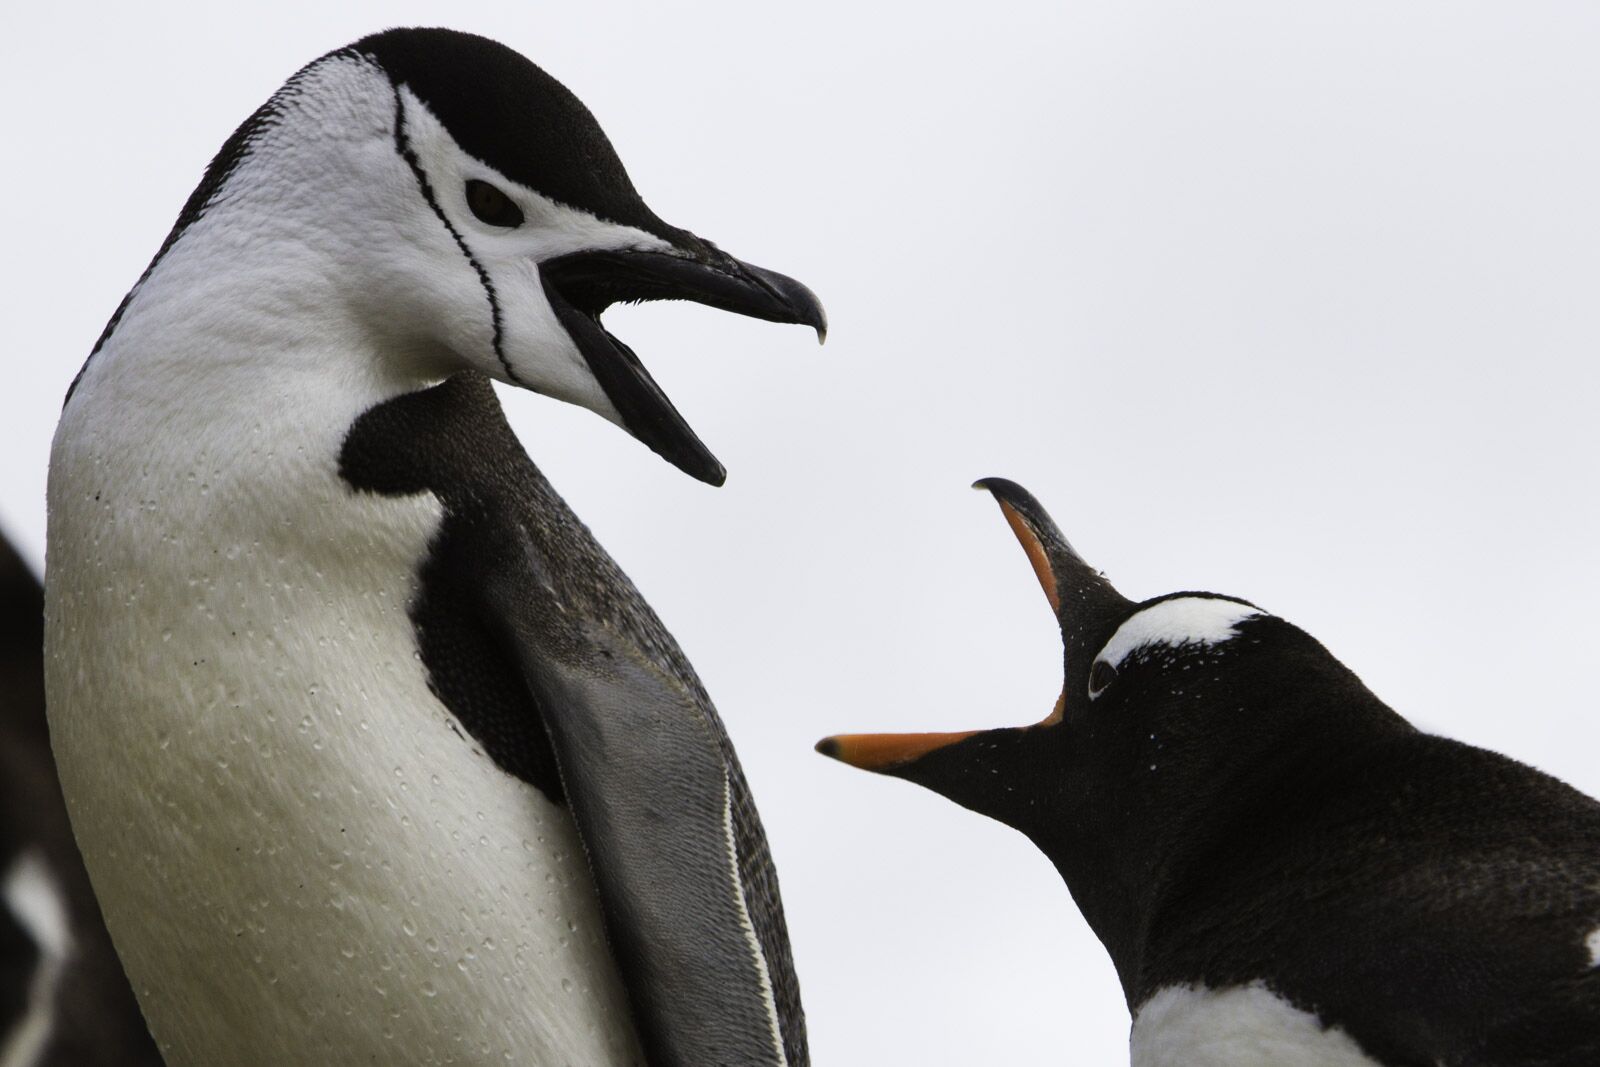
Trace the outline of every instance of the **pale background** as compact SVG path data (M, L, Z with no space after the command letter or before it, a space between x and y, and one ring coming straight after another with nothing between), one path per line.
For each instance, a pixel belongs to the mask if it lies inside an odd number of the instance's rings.
M1037 492L1084 554L1136 598L1192 586L1245 595L1307 627L1401 711L1430 728L1508 752L1600 793L1594 647L1600 642L1600 368L1600 8L1591 3L1257 3L711 4L519 3L11 4L0 18L0 127L4 169L0 520L39 562L48 440L65 387L222 139L289 74L312 57L385 25L442 23L499 37L548 68L595 110L649 202L666 218L815 287L833 318L832 340L685 305L619 309L607 320L640 354L731 472L720 492L691 481L595 416L526 394L506 398L530 452L642 587L696 662L743 753L779 862L818 1065L1125 1063L1127 1017L1110 966L1049 866L1022 837L906 784L859 773L812 754L813 741L834 730L956 728L1025 723L1047 712L1059 687L1059 647L1047 608L992 503L964 488L978 475L1009 475Z

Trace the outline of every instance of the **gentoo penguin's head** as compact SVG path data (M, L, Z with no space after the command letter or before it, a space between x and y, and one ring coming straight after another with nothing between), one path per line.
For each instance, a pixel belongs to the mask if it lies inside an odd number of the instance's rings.
M620 301L689 300L770 321L803 324L825 334L823 307L806 287L791 278L744 263L684 229L665 223L644 203L595 117L568 89L516 51L480 36L440 29L391 29L365 38L308 66L236 135L212 168L226 172L243 153L289 159L277 142L315 138L315 149L250 178L252 196L270 184L272 214L308 213L303 242L326 247L333 262L315 281L339 287L344 304L395 353L437 376L468 368L590 409L611 420L695 478L720 485L723 471L630 349L600 325L601 312ZM241 178L211 197L218 203L239 197Z
M838 735L819 742L818 751L860 768L911 780L1026 833L1054 862L1086 917L1122 970L1144 926L1141 905L1178 853L1195 841L1214 841L1218 826L1272 793L1273 776L1314 749L1333 751L1339 734L1404 723L1369 694L1354 675L1306 633L1244 600L1208 593L1175 593L1138 603L1128 600L1077 554L1036 500L1012 481L987 478L976 485L991 492L1026 553L1060 625L1064 649L1064 686L1055 706L1043 720L1025 727L947 733Z

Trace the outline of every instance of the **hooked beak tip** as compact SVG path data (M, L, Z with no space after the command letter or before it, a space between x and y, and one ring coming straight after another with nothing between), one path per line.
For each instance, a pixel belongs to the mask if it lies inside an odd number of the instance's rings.
M731 309L760 318L808 326L814 329L820 343L825 341L828 329L826 313L818 297L809 287L791 277L735 260L738 274L753 284L748 298L754 298L757 292L765 294L765 299L753 299L745 306Z
M1030 511L1037 511L1042 513L1042 509L1029 492L1012 480L996 476L986 476L972 483L971 488L975 490L986 491L995 497L999 502L1016 507L1021 506Z
M812 327L816 334L819 346L825 343L828 335L828 323L826 313L820 301L812 291L802 283L775 273L762 271L763 278L768 280L790 310L795 323Z

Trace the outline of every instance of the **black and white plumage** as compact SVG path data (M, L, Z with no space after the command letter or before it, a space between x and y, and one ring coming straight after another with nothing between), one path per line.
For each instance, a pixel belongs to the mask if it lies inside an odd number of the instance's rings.
M421 594L411 607L423 659L441 699L490 757L571 810L594 865L604 913L625 918L608 924L635 1006L659 1040L652 1063L763 1063L773 1059L775 1035L791 1065L806 1060L802 1012L777 887L759 818L726 732L691 666L650 608L521 450L485 378L462 374L428 390L404 396L366 413L353 427L341 455L341 475L357 489L398 497L430 491L444 503L445 516L423 573ZM732 1019L739 1025L705 1043L688 1041L681 1011L718 1009L695 1023L695 1038ZM777 1035L747 1024L772 1012ZM682 960L702 958L707 966L683 966Z
M496 42L442 30L391 30L305 67L228 141L72 387L52 451L46 619L51 728L72 821L111 930L154 1032L172 1064L330 1062L802 1065L809 1054L771 858L734 752L693 671L648 606L538 473L504 422L489 377L589 406L698 478L718 483L722 469L598 314L617 301L677 298L823 331L822 308L800 283L740 262L648 211L592 115L549 75Z
M0 1066L16 1067L159 1067L161 1061L111 944L72 836L49 748L44 704L43 635L43 588L9 542L0 537Z
M912 780L1026 833L1051 859L1117 968L1133 1018L1131 1053L1134 1067L1569 1067L1600 1063L1600 803L1513 759L1414 729L1305 632L1243 600L1207 593L1177 593L1138 603L1127 600L1076 554L1035 500L1013 482L984 480L1026 551L1062 628L1065 678L1061 699L1049 717L1030 727L945 734L843 735L820 742L819 750L853 765Z

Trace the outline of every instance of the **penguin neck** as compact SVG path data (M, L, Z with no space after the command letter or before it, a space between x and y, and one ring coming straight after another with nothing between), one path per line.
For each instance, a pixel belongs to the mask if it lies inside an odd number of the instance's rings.
M1283 850L1281 836L1293 837L1300 814L1315 811L1319 799L1335 793L1374 747L1416 730L1338 665L1335 670L1294 694L1280 692L1263 701L1255 721L1243 707L1234 732L1214 745L1176 743L1173 749L1189 749L1191 764L1172 757L1137 794L1098 809L1093 822L1032 821L1028 834L1050 859L1114 963L1131 1008L1147 995L1151 960L1162 953L1162 939L1171 935L1169 919L1217 893L1217 872Z
M367 544L374 536L395 545L394 566L407 567L414 541L436 522L436 506L351 507L350 488L339 476L339 452L350 428L363 413L397 396L427 387L437 380L425 363L389 349L341 304L336 288L305 282L305 272L322 270L326 263L318 249L285 241L203 240L231 227L230 211L197 222L157 265L130 301L119 325L86 369L61 418L52 455L52 509L82 506L64 498L72 486L98 482L105 506L133 517L120 529L140 544L162 535L138 514L139 500L159 500L164 520L207 533L205 542L173 541L159 564L147 554L142 566L184 569L191 554L218 545L259 543L287 560L307 560L328 543Z
M344 306L336 290L318 282L327 264L314 249L286 242L235 243L226 217L200 223L216 234L186 236L169 252L130 300L118 327L91 362L63 412L63 426L92 419L94 437L141 449L148 464L184 463L199 450L227 454L231 464L278 463L296 453L325 456L331 466L347 428L363 411L397 395L426 387L444 376L438 365L386 345Z
M371 315L349 236L330 232L317 218L328 206L313 204L295 176L302 156L317 147L302 134L275 134L272 143L240 162L210 205L180 226L130 295L69 396L58 439L68 439L67 426L88 421L90 438L140 450L148 464L185 463L199 450L221 453L232 463L247 467L253 457L278 464L299 452L322 459L333 473L339 444L354 419L377 403L436 383L461 364L447 351L395 335Z
M351 418L373 402L435 382L462 364L448 352L392 325L395 281L387 266L395 260L395 220L373 216L372 186L415 182L394 144L394 91L380 71L362 57L341 51L304 68L236 132L209 168L161 250L124 302L69 397L69 415L78 388L112 391L139 419L181 425L270 415L276 420L328 418L331 408L347 407Z
M424 386L445 376L446 368L436 354L400 348L371 327L328 279L339 264L315 248L267 237L255 226L244 232L225 217L200 223L209 233L180 240L133 295L119 325L85 372L84 388L112 386L143 410L168 415L186 409L201 417L233 407L262 408L274 399L318 394L375 399Z

